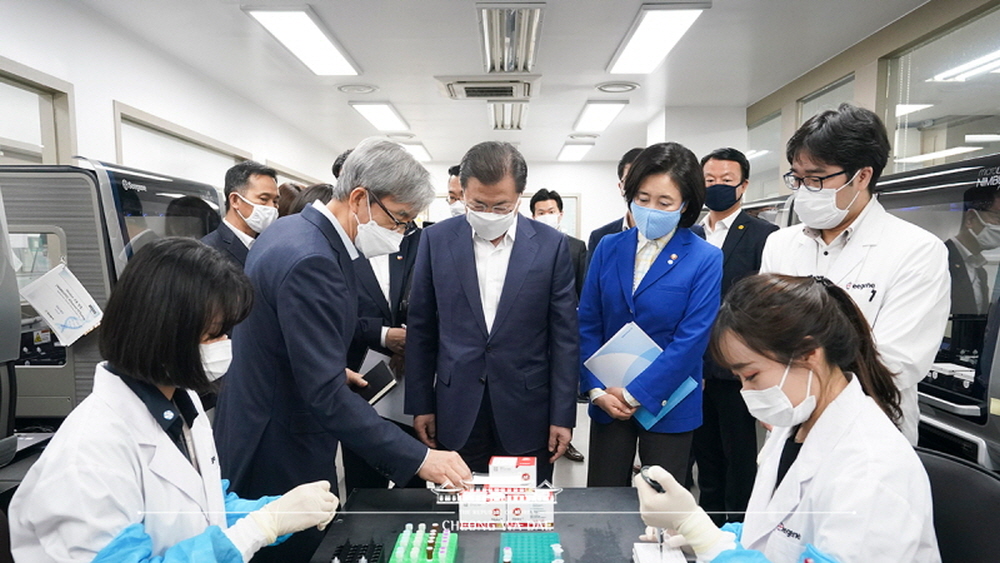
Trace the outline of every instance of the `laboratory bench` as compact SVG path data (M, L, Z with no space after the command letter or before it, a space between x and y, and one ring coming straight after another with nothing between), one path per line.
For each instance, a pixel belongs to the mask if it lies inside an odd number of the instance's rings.
M562 490L556 497L553 532L558 533L564 550L563 557L566 563L627 563L632 561L632 546L645 529L640 517L636 489L629 487L615 488L571 488ZM345 505L328 528L324 539L311 559L311 563L330 563L337 548L348 541L352 544L367 544L371 541L384 546L386 562L397 538L407 523L426 523L428 528L435 523L456 531L458 522L458 504L437 504L434 492L424 489L361 489L353 492ZM456 563L492 563L500 560L500 531L459 531Z

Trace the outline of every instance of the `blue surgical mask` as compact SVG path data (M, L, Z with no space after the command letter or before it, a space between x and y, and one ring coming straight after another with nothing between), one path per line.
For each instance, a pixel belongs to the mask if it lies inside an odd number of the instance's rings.
M679 210L673 211L667 211L644 207L639 205L633 201L630 205L630 209L637 228L644 237L651 240L660 238L674 231L678 224L685 207L683 204Z

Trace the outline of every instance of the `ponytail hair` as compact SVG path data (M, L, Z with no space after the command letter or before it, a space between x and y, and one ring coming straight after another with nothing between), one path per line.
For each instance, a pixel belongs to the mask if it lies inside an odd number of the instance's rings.
M858 307L847 293L825 277L796 277L772 274L762 274L744 278L728 291L712 330L710 350L717 363L725 369L731 365L721 345L721 339L726 332L731 332L752 350L780 363L787 364L819 348L823 348L828 363L839 367L842 371L855 373L863 389L897 426L901 419L900 396L893 373L880 361L869 325Z

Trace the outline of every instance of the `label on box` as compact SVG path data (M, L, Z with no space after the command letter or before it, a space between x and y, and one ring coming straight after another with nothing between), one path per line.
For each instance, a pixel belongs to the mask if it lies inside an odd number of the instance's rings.
M537 470L535 457L515 457L495 456L490 459L489 470L489 480L491 485L511 485L529 487L533 487L536 483Z

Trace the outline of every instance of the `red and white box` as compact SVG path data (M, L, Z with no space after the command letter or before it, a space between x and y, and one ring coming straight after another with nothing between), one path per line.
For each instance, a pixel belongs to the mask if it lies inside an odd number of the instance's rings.
M518 457L492 456L489 465L489 482L491 486L502 486L506 485L531 488L535 487L537 475L536 458L532 457Z

